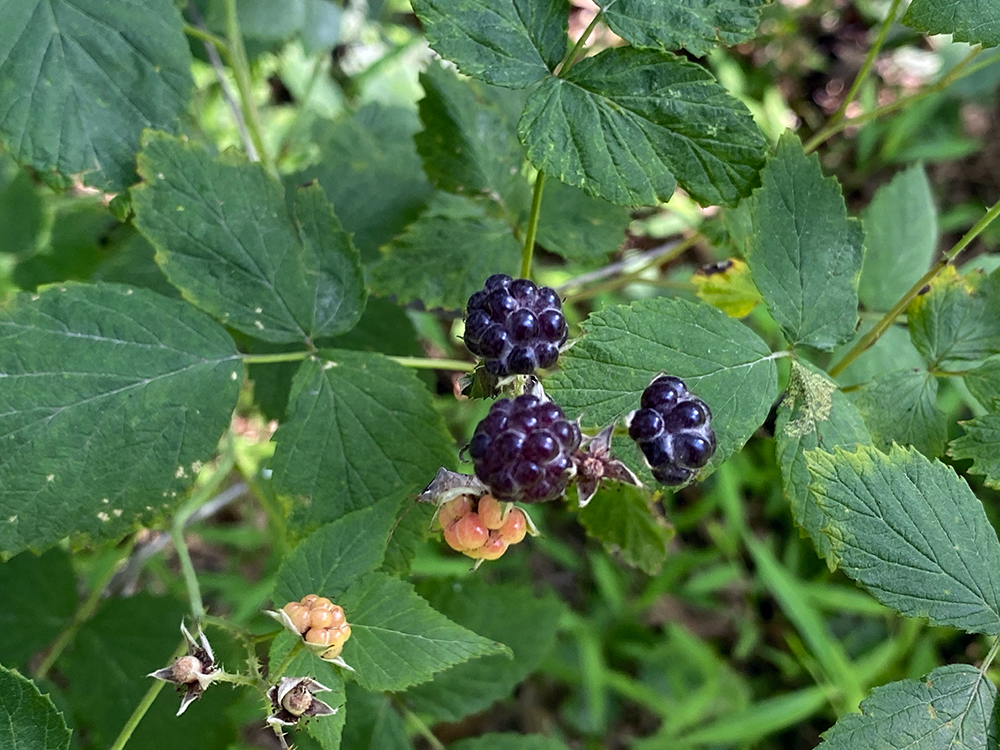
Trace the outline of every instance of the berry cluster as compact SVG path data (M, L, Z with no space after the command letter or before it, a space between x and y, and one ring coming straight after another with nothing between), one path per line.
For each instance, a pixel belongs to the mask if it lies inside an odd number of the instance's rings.
M504 274L494 274L487 279L483 289L473 294L468 301L464 338L469 351L483 358L485 369L493 375L501 377L513 374L532 374L538 367L549 368L557 362L560 347L567 339L567 326L558 294L549 287L538 287L528 279L514 279Z
M716 449L716 437L710 426L711 411L705 403L688 392L685 383L679 378L663 375L657 377L644 391L641 397L640 408L631 415L628 426L630 436L636 441L652 470L653 476L664 485L677 486L688 482L696 471L708 463Z
M461 495L443 504L439 513L439 523L444 532L445 540L450 547L473 559L494 560L502 556L510 545L520 543L527 533L527 519L521 510L508 504L499 502L489 495L479 498L477 503L471 495Z
M290 602L284 606L283 610L306 643L316 647L328 647L320 656L325 659L332 659L338 656L351 633L351 629L346 620L343 609L326 598L310 593L298 602Z
M487 485L496 499L517 502L537 503L556 499L563 494L573 471L573 454L580 447L581 435L578 425L566 420L561 409L554 402L544 401L533 395L522 395L513 400L505 398L495 401L486 417L478 424L469 446L469 452L478 478Z

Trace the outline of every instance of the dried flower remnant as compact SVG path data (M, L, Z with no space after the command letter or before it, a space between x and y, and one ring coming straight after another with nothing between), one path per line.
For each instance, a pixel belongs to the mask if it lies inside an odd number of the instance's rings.
M193 701L199 699L220 671L216 665L214 655L206 637L199 627L197 642L182 622L180 629L188 645L188 653L174 661L173 664L151 673L148 676L172 683L185 690L176 716L181 716Z

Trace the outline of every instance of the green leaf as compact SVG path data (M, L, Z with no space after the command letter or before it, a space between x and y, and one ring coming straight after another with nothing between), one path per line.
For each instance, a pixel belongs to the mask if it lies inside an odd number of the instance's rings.
M764 159L765 141L745 106L730 96L705 68L667 53L629 48L610 48L577 64L563 78L547 77L530 95L518 129L533 165L561 180L614 203L632 206L650 205L670 199L678 183L700 203L732 205L749 192Z
M269 342L308 342L346 332L356 324L364 308L366 294L358 255L318 186L301 187L294 196L295 221L287 214L281 184L258 163L250 163L233 153L213 161L202 147L160 134L149 133L139 158L139 173L146 182L132 190L136 226L157 249L157 260L171 282L184 292L185 297L233 328Z
M0 190L0 246L0 252L21 256L30 254L36 247L43 230L48 222L47 210L39 189L35 184L27 170L17 169L8 180L3 180L3 186Z
M956 459L972 459L974 462L969 471L986 477L985 482L990 487L1000 490L1000 413L995 412L961 423L966 434L950 443L948 454Z
M754 284L746 262L740 259L730 259L721 263L721 268L709 267L698 270L691 276L691 282L694 286L698 297L704 301L718 308L731 317L742 318L749 314L763 299Z
M987 362L981 366L966 373L963 379L970 392L983 407L995 410L993 402L1000 399L1000 360L995 359Z
M936 378L923 369L910 369L885 374L864 385L853 394L854 404L868 426L874 444L881 449L887 449L893 442L903 445L911 445L929 457L940 456L944 449L947 433L947 417L936 406L938 386Z
M63 716L56 708L48 695L42 695L34 683L17 672L0 666L0 750L68 750L71 736Z
M371 693L352 683L347 683L347 700L350 707L343 733L342 745L351 750L413 750L401 717L385 695Z
M147 674L169 664L171 656L182 640L179 627L186 610L180 602L141 593L128 598L107 600L93 619L84 624L69 647L57 663L57 669L68 683L66 694L72 707L76 726L91 747L110 747L152 682ZM226 686L216 684L205 691L204 696L188 708L181 720L175 716L180 704L180 695L168 687L162 690L130 740L129 745L146 750L169 750L189 746L194 736L199 750L222 750L236 739L236 730L226 713L239 694Z
M453 440L433 405L432 398L414 372L380 355L342 350L323 350L320 357L304 361L293 383L288 419L275 434L276 449L272 462L274 484L278 492L310 498L310 503L295 514L292 520L300 526L311 526L338 519L347 512L367 507L405 486L426 484L440 466L452 467L454 463Z
M540 735L529 735L517 733L490 733L474 738L465 739L449 745L449 750L567 750L567 746L561 740Z
M929 34L952 34L955 41L966 42L970 44L982 44L987 47L1000 45L1000 6L990 0L963 0L963 2L951 2L947 0L913 0L903 19L904 24Z
M683 47L697 57L705 56L720 44L729 46L753 39L758 24L761 8L770 0L687 0L683 2L659 2L655 0L605 0L601 4L605 9L603 17L613 31L634 46L653 48L671 51Z
M25 551L0 566L0 600L5 604L0 610L0 663L23 669L32 656L51 643L72 620L77 606L76 578L72 568L69 555L61 549L55 547L39 557Z
M979 361L1000 352L1000 270L987 276L977 271L960 277L954 267L948 266L930 283L930 289L915 298L907 308L908 325L913 343L933 369L965 369L969 363Z
M905 368L927 368L924 359L914 346L904 323L890 326L876 342L856 359L836 378L841 387L866 383L881 375ZM876 324L875 320L868 319L862 323L855 338L833 351L830 362L838 361Z
M456 73L437 64L431 64L419 79L425 95L418 105L424 129L413 137L429 179L440 189L459 194L493 196L515 216L530 202L530 191L520 168L524 160L524 149L518 141L515 125L506 120L495 95L503 90L488 90L485 85L470 79L460 79Z
M830 559L871 592L880 602L908 616L925 617L932 623L995 635L1000 632L1000 544L981 504L964 481L948 466L930 460L914 450L893 446L887 455L870 446L858 446L854 453L836 447L831 455L819 449L806 452L813 501L828 520L821 530L830 541Z
M353 233L353 240L366 264L378 260L380 248L416 219L433 194L433 189L425 175L412 138L421 127L413 109L372 103L364 106L353 115L331 122L323 120L313 130L313 139L319 147L321 162L289 178L286 184L297 185L315 179L319 181L335 207L336 213L346 230Z
M750 214L753 230L747 250L747 260L754 282L769 310L793 346L804 345L828 351L853 337L858 319L858 281L862 263L864 235L861 224L848 216L839 183L834 177L824 178L817 155L806 156L797 137L785 134L761 174L762 186L750 198Z
M395 241L371 273L371 284L376 293L395 296L400 303L421 300L427 308L463 309L469 296L481 288L484 280L491 274L504 272L516 276L520 264L521 248L508 222L486 215L484 204L464 197L442 194L437 195L428 210Z
M556 180L549 180L544 187L536 242L547 250L569 260L578 261L594 261L603 260L618 249L625 239L625 233L632 219L627 209L588 195L581 190Z
M284 671L284 676L310 676L331 690L318 693L317 697L336 710L336 714L312 719L305 723L305 730L319 745L323 750L339 750L342 744L348 750L354 750L354 746L348 743L342 743L342 734L349 711L345 708L346 696L346 686L339 667L322 660L305 649L300 649L298 653L292 657ZM273 640L269 654L269 665L283 664L291 651L302 640L285 631Z
M563 57L566 49L569 3L564 0L499 0L486 4L460 0L413 0L412 7L421 22L431 47L444 57L455 62L461 72L492 84L512 88L524 88L547 77Z
M717 466L740 448L765 419L777 392L777 367L767 345L748 328L713 307L675 298L659 298L622 306L611 307L591 315L583 325L586 333L563 357L562 371L547 379L546 390L572 416L582 415L584 426L603 426L619 419L638 407L640 395L656 375L663 372L682 378L692 392L707 403L713 412L713 427L718 439L718 448L710 466Z
M777 459L781 470L783 494L788 501L796 523L808 532L821 556L826 557L830 554L830 543L822 531L826 517L810 499L808 489L810 479L804 452L819 447L827 451L839 446L851 449L858 444L871 444L871 439L861 416L847 397L822 371L807 363L793 360L786 394L779 407L775 430Z
M957 748L984 750L996 747L997 735L994 715L997 692L991 681L970 665L956 664L937 668L921 680L901 680L875 688L870 697L860 704L860 713L845 714L824 736L817 750L854 750L858 748L870 748L931 750Z
M173 3L151 0L108 3L101 0L7 0L0 5L4 22L0 35L0 79L6 83L0 91L0 133L8 150L19 162L43 172L54 171L66 177L83 173L86 183L108 191L117 191L134 182L136 156L143 128L173 130L188 101L192 83L190 70L192 62L179 10Z
M401 508L386 549L384 562L381 569L387 572L401 577L409 575L412 562L416 556L421 545L428 539L433 517L436 509L433 504L423 503L404 503Z
M296 37L302 41L306 54L311 55L333 46L339 38L341 8L330 0L285 0L279 4L268 0L240 0L236 4L237 16L241 33L244 39L257 43L251 49L267 48ZM207 0L206 26L224 37L226 30L226 12L224 0Z
M353 632L343 651L344 660L356 670L355 679L364 688L371 691L397 691L428 680L436 673L477 656L510 653L504 645L482 637L456 624L431 608L426 601L416 594L411 584L393 578L383 573L372 573L361 579L343 595L341 601Z
M428 714L436 721L454 721L487 708L495 702L511 695L516 687L547 657L555 645L559 619L565 608L551 593L536 598L524 585L489 583L478 577L464 581L433 581L419 589L433 607L455 622L475 632L504 644L513 652L513 659L502 655L486 656L457 665L437 675L433 681L407 690L405 702L415 711Z
M865 234L865 256L858 292L861 301L868 310L886 311L914 285L929 267L936 248L938 236L937 213L929 182L922 165L916 165L899 173L890 182L879 189L862 215Z
M609 552L618 552L629 565L639 568L649 575L656 575L666 557L668 544L673 535L673 530L652 508L644 491L634 486L618 482L604 482L589 504L578 512L578 519L590 536L600 541Z
M187 304L144 291L115 285L65 285L35 295L17 294L0 311L0 411L0 551L7 556L28 548L46 548L69 533L85 533L101 538L117 538L138 522L151 520L157 508L172 507L204 459L209 458L229 423L237 398L243 370L232 340L219 325Z
M291 601L296 601L313 592L334 599L362 576L374 570L381 564L389 536L396 521L396 511L401 497L397 493L372 506L349 513L312 533L283 560L277 574L273 596L275 606L280 607Z

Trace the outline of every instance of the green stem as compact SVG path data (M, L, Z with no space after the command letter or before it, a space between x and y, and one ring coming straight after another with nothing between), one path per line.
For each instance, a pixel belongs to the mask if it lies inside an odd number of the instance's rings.
M471 372L475 370L476 364L461 360L428 358L397 356L388 356L387 358L401 365L415 369L426 369L449 370L465 372Z
M140 702L136 707L119 734L110 750L122 750L128 742L135 729L144 717L166 683L161 680L155 679ZM185 653L187 649L186 640L174 653L170 659L170 663Z
M231 54L228 45L225 40L210 32L197 26L190 24L184 24L183 30L187 35L213 45L220 53L226 57L227 61L231 61Z
M303 642L299 639L275 670L268 669L268 673L267 678L270 683L276 683L288 667L294 658L303 648Z
M196 623L200 623L205 610L196 573L184 537L184 528L187 521L194 512L211 499L234 465L234 458L227 439L225 449L217 464L203 485L199 486L174 516L171 533L188 594L192 616Z
M973 59L982 52L982 47L976 47L945 76L936 83L911 95L899 98L894 101L853 118L829 123L812 137L805 145L805 153L810 153L829 138L847 128L858 126L944 90L954 82L997 60L992 58L982 64L967 68Z
M1000 215L1000 201L990 208L984 216L936 263L917 281L868 333L859 340L829 371L830 377L835 377L841 373L859 356L878 340L919 293L927 285L940 273L980 234Z
M434 750L446 750L446 746L436 737L424 721L407 707L397 703L397 707L402 711L405 718L411 725L427 742Z
M235 685L240 685L250 687L266 693L267 687L251 677L246 675L238 674L233 674L222 671L218 671L212 675L214 681L219 682L223 682Z
M531 206L523 248L520 274L521 278L530 278L534 245L540 214L541 203L546 173L539 170L535 179Z
M827 123L827 127L840 123L843 119L849 106L854 100L863 84L867 79L876 58L883 45L897 13L901 0L893 0L885 18L881 25L880 31L851 87L847 93L841 105Z
M34 679L41 679L45 678L65 648L72 642L80 628L92 617L98 606L104 591L118 569L118 563L130 554L136 539L132 537L125 547L124 554L117 559L114 564L110 564L107 569L94 585L87 599L77 611L68 626L61 632L41 663L34 672Z
M258 153L259 159L272 174L276 174L275 166L264 144L259 114L253 97L249 66L239 24L235 0L224 0L226 15L227 40L230 53L231 65L240 95L245 120L252 141Z
M240 356L245 364L263 364L300 361L305 359L315 352L309 350L286 352L268 354L241 354Z
M596 27L602 16L603 10L597 12L591 22L581 35L573 47L568 51L559 65L557 76L564 77L566 73L576 62L583 49L585 44Z
M701 237L701 234L695 234L678 243L667 252L648 259L638 267L629 272L615 277L603 283L583 288L578 292L566 295L566 300L576 302L591 298L602 293L619 289L632 283L644 281L641 277L651 268L670 262L683 254L698 242Z

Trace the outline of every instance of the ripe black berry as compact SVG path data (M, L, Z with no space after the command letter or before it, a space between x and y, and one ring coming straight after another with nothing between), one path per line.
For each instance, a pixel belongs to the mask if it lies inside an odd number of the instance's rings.
M716 447L716 437L710 426L711 412L706 403L689 393L683 381L675 377L663 375L658 377L645 389L640 400L641 408L631 414L628 425L630 435L638 444L657 481L670 486L682 485L689 481L697 470L705 466L714 454Z
M566 420L561 409L555 403L543 401L532 395L522 395L513 400L501 399L495 402L487 415L478 425L469 446L469 453L473 461L476 475L489 487L493 496L500 501L537 503L555 499L563 493L570 477L572 465L571 454L580 447L581 435L577 425Z
M468 301L464 339L471 353L482 357L487 371L494 375L501 377L511 374L531 374L538 368L551 368L557 361L560 347L567 339L567 324L561 308L561 301L555 291L547 287L540 288L528 279L514 279L504 274L496 274L487 278L483 289L473 294Z

